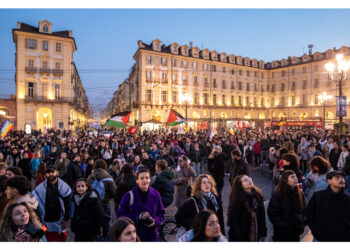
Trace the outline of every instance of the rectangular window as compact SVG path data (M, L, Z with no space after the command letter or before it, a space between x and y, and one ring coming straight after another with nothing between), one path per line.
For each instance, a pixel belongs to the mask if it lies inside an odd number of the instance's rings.
M182 80L183 84L187 84L187 76L185 75L183 75L183 82Z
M307 71L305 65L303 68L303 73L306 73Z
M48 91L48 83L46 82L42 82L42 87L41 94L43 97L47 97Z
M28 39L28 48L31 49L36 49L36 40L32 39Z
M302 104L305 105L306 105L306 101L307 103L306 99L306 95L304 95L306 94L302 95Z
M55 99L60 99L60 84L55 84Z
M177 67L177 60L175 59L173 59L173 66L176 67Z
M242 90L242 82L238 82L238 90Z
M274 72L272 72L271 77L272 78L274 78Z
M204 78L204 86L207 87L208 87L208 78Z
M146 101L148 102L152 102L152 91L151 90L147 90L146 95Z
M56 43L56 52L61 52L61 43Z
M231 89L235 89L235 86L234 81L231 81Z
M28 97L33 97L34 95L34 83L32 82L28 82Z
M167 76L167 72L162 72L162 82L167 83L168 81Z
M240 68L239 70L239 74L241 77L242 73L242 70Z
M246 96L246 106L250 106L250 100L249 96Z
M223 71L225 74L225 67L223 67Z
M315 64L314 67L314 72L318 72L318 64Z
M246 88L247 91L250 91L250 83L247 83Z
M239 96L239 103L238 103L241 107L242 105L242 98L243 97Z
M216 88L217 86L216 79L214 77L213 82L213 87Z
M255 82L254 87L254 91L257 91L257 84Z
M231 106L235 105L234 104L234 96L231 96Z
M275 92L275 84L272 84L271 92Z
M281 91L284 91L285 89L285 83L282 83L281 86Z
M260 88L261 90L261 92L264 92L264 85L262 83Z
M61 67L61 63L60 62L56 62L55 64L55 68L58 69L62 68Z
M46 61L42 61L42 65L43 69L47 69L48 67L48 62Z
M274 97L272 98L271 99L271 106L274 107L275 105L275 101Z
M193 62L193 69L196 70L197 70L197 66L198 66L197 62Z
M146 71L146 80L147 82L151 82L152 80L152 72L150 71Z
M264 104L264 97L261 97L260 104L261 108L262 107L266 106Z
M204 104L207 105L208 105L208 94L206 93L204 93Z
M306 89L307 87L307 81L305 80L303 80L303 89Z
M247 76L250 76L250 71L249 70L246 72Z
M285 97L281 97L280 102L280 106L284 106L285 104Z
M254 71L254 77L257 77L257 73L258 72Z
M226 105L225 95L222 95L222 105Z
M161 63L163 66L167 66L167 58L162 57L161 59Z
M285 72L284 69L281 73L281 76L284 77L285 76Z
M295 103L295 96L292 96L292 104L294 107Z
M209 68L208 64L204 64L203 67L204 65L204 71L208 71L208 66Z
M257 97L254 97L254 106L257 106Z
M34 67L34 61L35 60L29 59L28 63L30 64L28 66L30 67Z
M177 93L178 92L174 91L172 93L172 101L173 103L177 103Z
M194 104L198 105L199 103L199 93L194 93Z
M222 88L225 89L226 89L226 84L225 80L222 80Z
M177 74L173 74L172 77L173 75L172 79L174 83L175 82L176 84L177 80Z
M147 56L147 64L152 64L152 56Z
M317 79L315 79L314 86L315 89L319 87L319 80Z
M292 90L295 90L296 88L296 82L292 82Z
M196 76L194 76L194 85L198 85L198 77Z
M213 105L216 105L216 94L213 94Z
M232 76L233 74L234 76L235 71L233 68L231 71Z
M182 61L182 66L183 68L187 68L187 61Z
M216 72L216 65L212 65L212 68L213 72Z
M42 47L43 51L48 51L48 41L43 41L43 49Z
M261 73L261 78L264 78L264 73Z
M270 91L270 85L268 83L267 86L266 90L269 91Z
M292 75L295 75L295 69L293 67L292 71Z
M162 91L162 102L165 103L167 102L167 91Z

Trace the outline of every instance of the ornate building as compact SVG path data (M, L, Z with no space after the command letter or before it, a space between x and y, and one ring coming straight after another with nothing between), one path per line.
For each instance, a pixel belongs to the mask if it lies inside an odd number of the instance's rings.
M148 44L138 41L138 49L134 55L135 63L127 80L123 82L115 93L113 98L117 104L114 108L118 112L130 110L134 113L130 121L146 121L152 119L165 122L168 116L170 107L176 110L185 117L187 115L190 127L197 127L200 121L212 120L216 122L215 126L228 126L238 120L238 118L251 121L255 125L263 125L264 121L271 119L286 119L301 120L323 117L323 106L319 101L318 97L321 93L326 92L334 97L326 104L326 122L335 122L335 97L337 93L337 87L329 78L324 65L334 59L336 54L342 53L347 59L350 55L350 48L344 46L339 49L334 48L322 53L317 52L313 54L311 50L301 57L294 57L266 63L264 61L205 49L201 50L197 47L173 43L167 46L157 39ZM344 95L348 96L347 81L344 81Z
M78 127L82 127L91 115L92 111L73 59L73 54L77 49L75 41L73 37L72 31L52 31L52 24L45 20L39 22L39 26L35 27L24 23L18 22L16 29L13 29L13 39L16 46L16 74L15 78L16 84L17 117L15 126L17 130L28 128L43 130L45 128L69 129L73 130Z

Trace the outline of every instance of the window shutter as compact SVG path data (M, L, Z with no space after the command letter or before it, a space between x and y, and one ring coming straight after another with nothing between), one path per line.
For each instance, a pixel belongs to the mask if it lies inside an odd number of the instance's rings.
M25 42L25 48L28 48L29 46L29 41L26 37Z
M37 40L34 40L34 49L37 49Z

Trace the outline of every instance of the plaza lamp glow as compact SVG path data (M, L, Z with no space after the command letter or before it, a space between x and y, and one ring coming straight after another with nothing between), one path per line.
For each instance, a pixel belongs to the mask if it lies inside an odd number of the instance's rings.
M328 72L329 76L330 79L336 83L339 87L339 100L343 94L342 91L342 87L343 83L346 79L347 75L346 74L350 67L350 60L347 61L343 59L343 54L337 54L335 63L331 62L327 63L325 67ZM342 123L343 121L343 116L341 112L340 111L339 118L339 122Z
M325 122L326 118L325 111L326 105L328 102L332 97L331 95L327 95L326 91L325 93L324 91L322 94L318 96L318 98L320 102L323 106L323 129L325 129Z

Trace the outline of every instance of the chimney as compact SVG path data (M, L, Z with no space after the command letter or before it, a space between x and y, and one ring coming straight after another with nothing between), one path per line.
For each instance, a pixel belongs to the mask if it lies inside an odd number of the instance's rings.
M333 47L333 50L336 51L336 47Z
M314 46L313 44L309 44L308 46L309 50L309 54L311 57L312 53L312 50Z
M192 49L193 45L193 41L190 41L190 49Z

